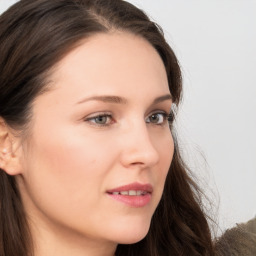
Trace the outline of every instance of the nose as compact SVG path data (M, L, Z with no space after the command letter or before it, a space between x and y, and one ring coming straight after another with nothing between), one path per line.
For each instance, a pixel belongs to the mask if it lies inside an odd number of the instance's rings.
M122 142L121 161L122 165L126 167L137 166L142 169L149 168L155 165L159 162L159 152L154 144L147 127L146 123L131 126L123 132L121 138Z

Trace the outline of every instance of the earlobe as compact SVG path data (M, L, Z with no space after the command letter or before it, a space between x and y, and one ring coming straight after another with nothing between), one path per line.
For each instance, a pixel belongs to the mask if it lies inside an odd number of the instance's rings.
M10 128L6 125L5 121L1 118L0 119L0 168L10 175L17 175L21 173L21 168L19 158L20 160L19 151L17 147L17 143L16 140L18 140L18 138L14 137L14 136Z

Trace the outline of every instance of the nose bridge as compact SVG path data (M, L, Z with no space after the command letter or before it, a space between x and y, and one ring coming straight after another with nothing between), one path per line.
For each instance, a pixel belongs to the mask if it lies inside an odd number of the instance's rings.
M146 122L144 120L141 122L133 122L127 127L123 133L122 137L123 143L122 157L122 161L124 165L135 165L135 164L145 167L143 168L149 167L154 165L158 162L159 158L159 154L151 138Z

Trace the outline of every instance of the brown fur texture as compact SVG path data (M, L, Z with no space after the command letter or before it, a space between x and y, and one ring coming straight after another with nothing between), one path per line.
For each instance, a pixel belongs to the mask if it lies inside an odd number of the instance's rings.
M216 256L256 256L256 216L255 218L251 220L244 224L239 224L235 227L226 231L217 241L216 244Z

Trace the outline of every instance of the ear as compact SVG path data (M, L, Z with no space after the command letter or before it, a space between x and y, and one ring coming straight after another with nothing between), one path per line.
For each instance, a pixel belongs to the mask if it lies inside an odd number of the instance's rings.
M0 117L0 168L4 170L7 174L12 175L16 175L20 174L22 169L20 163L21 151L22 153L21 148L20 139L16 136L15 138L13 130L6 124L4 120Z

